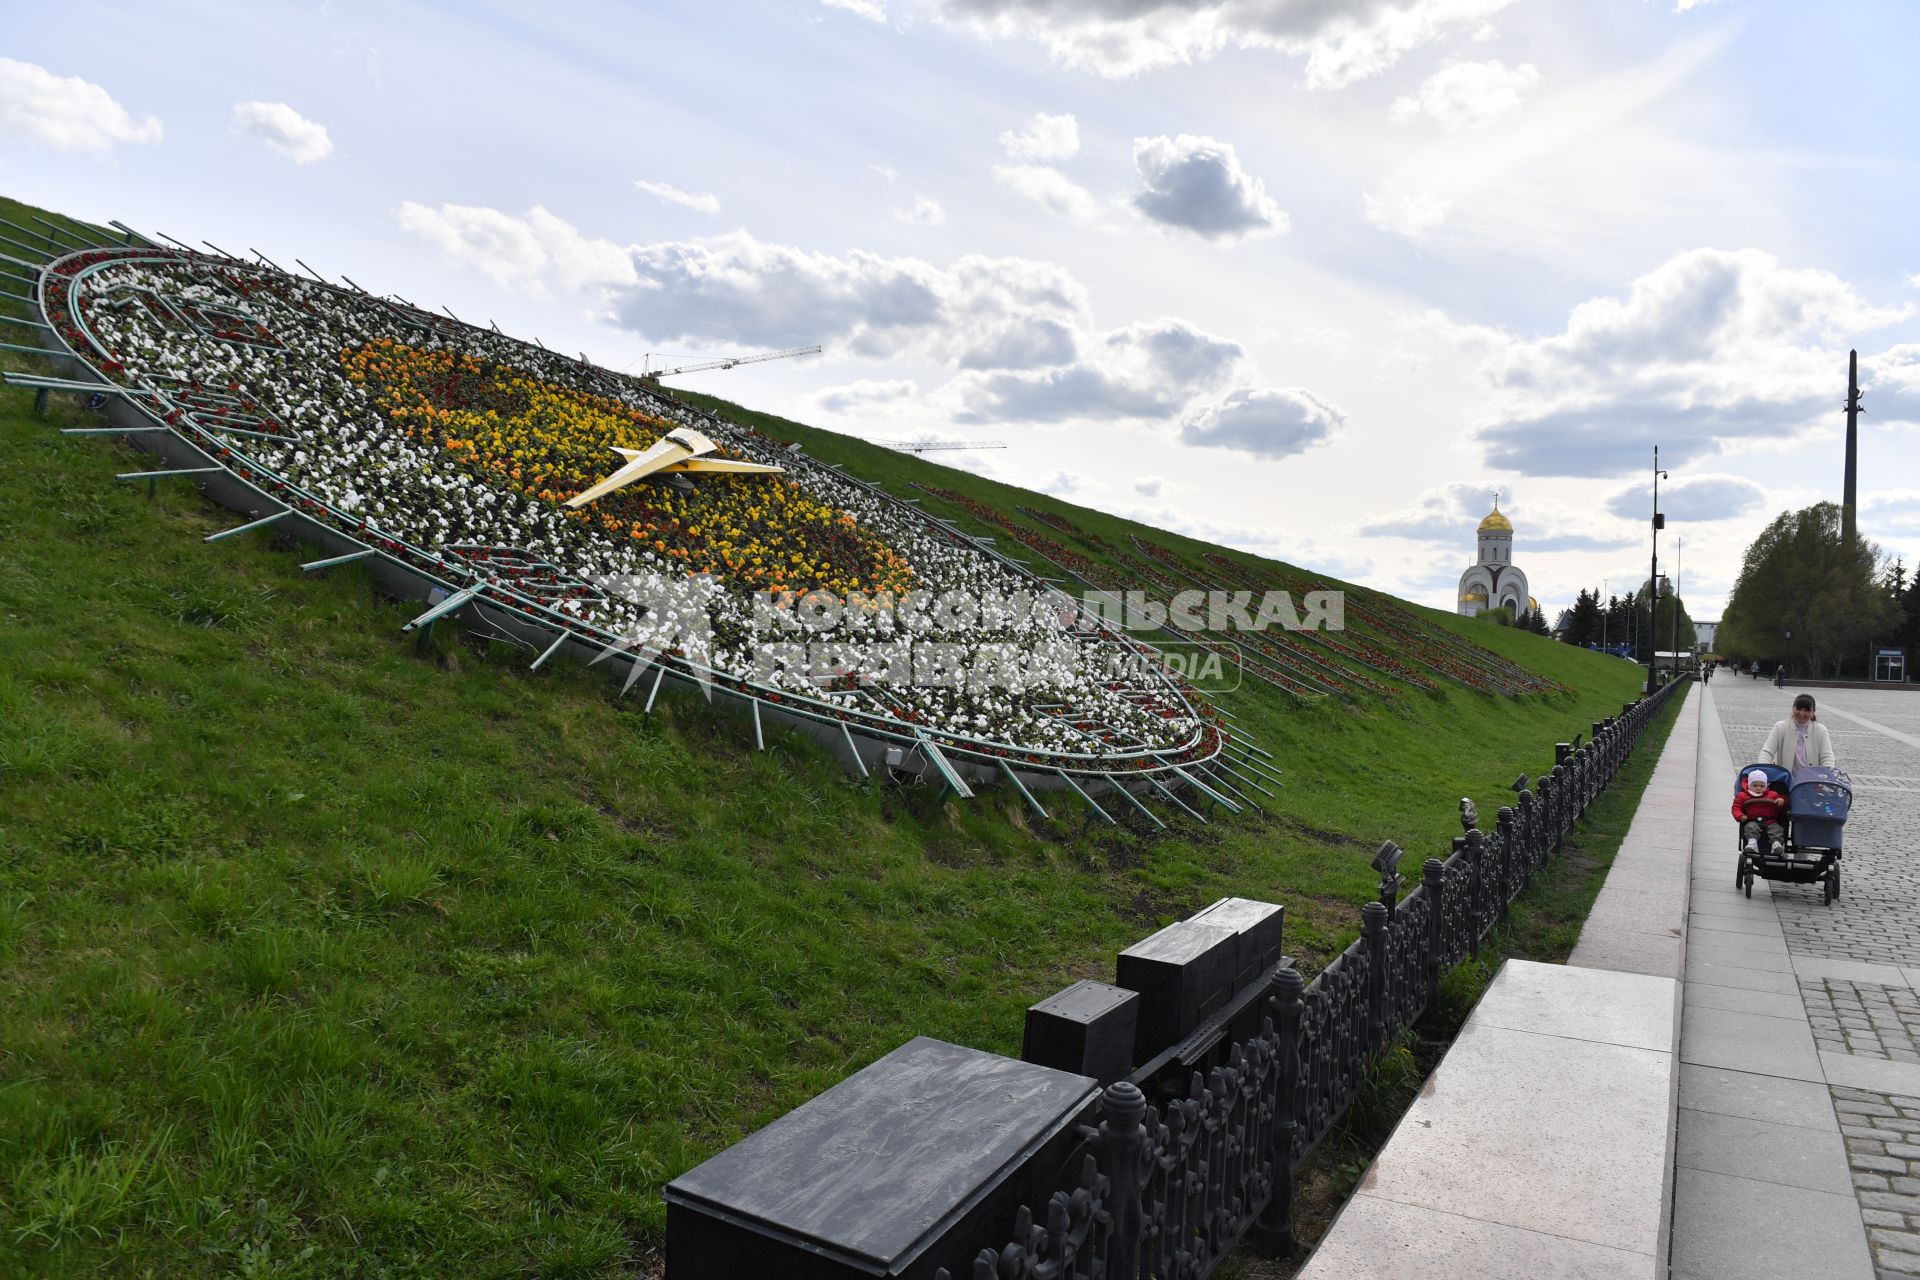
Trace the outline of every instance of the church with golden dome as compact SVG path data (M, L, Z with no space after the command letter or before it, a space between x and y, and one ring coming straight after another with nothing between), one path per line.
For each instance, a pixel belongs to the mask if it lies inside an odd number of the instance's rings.
M1526 575L1512 563L1514 529L1510 520L1498 510L1496 494L1493 509L1477 527L1478 559L1461 575L1457 611L1461 615L1474 616L1489 608L1505 606L1516 619L1528 611L1539 607L1536 599L1530 595Z

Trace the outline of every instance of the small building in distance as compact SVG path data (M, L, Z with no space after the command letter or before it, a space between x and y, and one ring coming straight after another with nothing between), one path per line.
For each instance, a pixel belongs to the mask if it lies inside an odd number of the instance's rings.
M1693 624L1700 653L1715 653L1715 641L1720 620L1705 621L1695 620Z
M1457 611L1463 616L1474 616L1490 608L1504 607L1516 618L1540 605L1529 593L1526 576L1512 561L1514 530L1511 521L1498 510L1496 495L1493 509L1479 524L1477 530L1477 560L1461 575Z

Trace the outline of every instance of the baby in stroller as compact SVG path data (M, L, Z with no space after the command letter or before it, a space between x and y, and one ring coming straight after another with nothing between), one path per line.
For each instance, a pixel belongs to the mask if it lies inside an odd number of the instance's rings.
M1788 812L1789 804L1787 796L1775 788L1767 770L1755 768L1748 772L1732 803L1732 815L1740 824L1743 852L1749 855L1758 855L1762 852L1761 840L1765 839L1769 851L1777 853L1783 850L1785 832L1780 817Z

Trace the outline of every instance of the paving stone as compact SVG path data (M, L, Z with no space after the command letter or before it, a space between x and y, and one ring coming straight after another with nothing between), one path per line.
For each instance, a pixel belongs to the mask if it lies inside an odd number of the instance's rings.
M1650 1255L1659 1236L1668 1153L1661 1142L1619 1141L1620 1132L1642 1126L1665 1135L1674 1064L1667 1052L1482 1026L1477 1010L1363 1182L1364 1194L1452 1213L1472 1212L1479 1219ZM1564 1100L1573 1090L1585 1095L1588 1105L1568 1108ZM1473 1088L1450 1088L1453 1079L1471 1080ZM1498 978L1482 1004L1499 995ZM1552 1143L1538 1140L1545 1131L1557 1135Z
M1683 1063L1680 1068L1679 1105L1684 1108L1829 1131L1838 1131L1827 1088L1819 1083Z
M1384 1280L1460 1280L1496 1276L1552 1276L1575 1280L1645 1280L1659 1270L1650 1255L1619 1250L1549 1234L1505 1226L1361 1194L1354 1197L1300 1274L1300 1280L1347 1280L1362 1276Z
M1689 947L1684 968L1687 982L1795 994L1798 989L1794 975L1789 972L1770 971L1743 966L1733 962L1704 960Z
M1792 1126L1684 1109L1679 1113L1676 1162L1680 1166L1841 1194L1851 1191L1847 1153L1832 1135Z
M1863 1207L1887 1209L1907 1213L1920 1213L1920 1196L1904 1195L1890 1192L1858 1191L1857 1197Z
M1875 1275L1855 1198L1733 1177L1707 1171L1682 1168L1676 1170L1672 1258L1673 1274L1707 1280L1804 1280L1812 1275L1827 1280L1864 1280Z
M1797 996L1787 993L1760 991L1698 983L1688 983L1684 999L1685 1006L1711 1008L1761 1014L1772 1017L1799 1020L1804 1017L1802 1000ZM1816 1024L1816 1036L1820 1029Z
M1809 1030L1789 1020L1733 1011L1687 1006L1683 1011L1681 1054L1682 1062L1805 1080L1823 1080L1821 1061Z

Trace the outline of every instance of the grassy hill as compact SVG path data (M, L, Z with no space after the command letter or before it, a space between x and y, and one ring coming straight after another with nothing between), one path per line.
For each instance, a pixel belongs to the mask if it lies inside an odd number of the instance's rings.
M1067 804L1043 825L1001 791L953 805L853 782L813 743L776 735L761 754L740 717L690 700L663 702L648 719L599 672L561 666L528 673L526 655L443 633L424 652L398 629L417 610L377 597L357 568L302 576L300 550L261 533L204 546L204 536L239 522L175 480L148 493L113 479L141 459L118 443L56 432L96 421L71 397L35 417L29 391L0 394L0 1275L616 1276L643 1268L662 1240L662 1183L917 1033L1017 1053L1023 1008L1078 976L1110 976L1114 951L1224 893L1286 902L1291 949L1313 968L1354 933L1372 846L1391 836L1417 857L1443 850L1462 794L1490 813L1515 775L1636 693L1634 667L1528 635L1410 607L1568 689L1512 699L1450 685L1383 698L1297 700L1259 681L1221 699L1289 778L1272 811L1150 830L1093 826ZM916 482L950 490L1052 538L1069 536L1019 508L1054 514L1114 547L1136 534L1191 558L1217 549L804 426L716 406L907 497ZM1237 556L1257 572L1296 571Z

